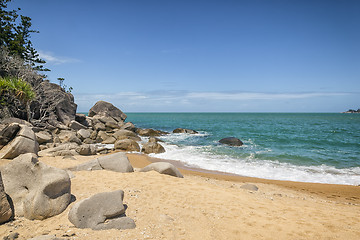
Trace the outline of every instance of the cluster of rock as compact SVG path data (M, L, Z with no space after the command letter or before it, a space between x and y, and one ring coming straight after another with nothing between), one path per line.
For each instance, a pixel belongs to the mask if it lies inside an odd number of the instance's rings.
M138 129L131 123L125 123L126 115L110 103L99 101L89 112L89 116L77 114L74 120L70 120L67 126L60 123L55 126L43 128L38 126L34 126L28 122L15 118L9 118L2 121L0 125L0 159L12 160L0 168L0 223L4 223L16 217L22 216L29 219L36 219L41 220L62 213L75 197L71 193L71 171L82 171L105 170L126 173L134 171L125 153L120 152L109 155L102 156L67 170L57 169L38 161L38 156L61 156L90 155L108 152L103 148L98 148L94 143L114 144L114 148L126 151L141 151L145 153L160 153L165 151L157 137L168 133L152 129ZM89 198L75 203L69 213L68 218L77 228L90 228L96 230L113 228L118 229L135 228L135 222L126 216L123 201L124 193L121 189L108 193L99 193ZM171 164L166 162L157 162L149 165L138 171L143 172L154 171L176 177L183 177L179 170ZM141 140L140 136L149 137L149 141L140 148L137 142ZM189 129L182 132L189 132Z
M356 110L352 109L350 109L347 111L346 111L342 113L360 113L360 108Z

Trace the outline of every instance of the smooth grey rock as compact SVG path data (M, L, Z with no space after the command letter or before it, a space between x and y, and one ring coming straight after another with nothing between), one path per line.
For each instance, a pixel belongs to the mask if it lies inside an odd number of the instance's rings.
M25 125L19 125L17 123L9 124L11 125L17 125L20 127L20 128L13 139L5 146L0 150L0 160L1 158L8 159L12 159L22 154L27 153L33 153L37 154L38 152L39 146L36 140L36 138L35 134L30 127L29 127Z
M226 137L228 138L224 138L218 141L220 142L220 143L232 146L242 146L243 144L243 143L240 139L233 137Z
M134 171L125 153L119 152L120 153L116 153L98 158L98 161L100 165L103 169L112 171L125 173L126 172L132 172Z
M126 130L133 131L131 132L136 132L137 128L135 126L132 122L128 122L124 124L121 128L121 129Z
M52 167L38 161L36 154L27 153L19 156L9 163L0 167L2 175L5 192L10 196L14 204L15 212L15 216L23 216L29 219L44 219L58 214L65 210L70 202L71 195L70 192L71 184L69 176L66 171Z
M1 224L10 220L13 216L13 211L8 200L6 193L5 193L2 179L1 172L0 173L0 224Z
M132 172L134 171L125 153L124 153L118 152L120 153L116 153L109 155L100 157L96 159L94 159L69 169L69 170L76 171L85 171L102 170L106 170L124 173L128 172Z
M136 227L135 222L130 218L124 216L125 212L125 208L123 204L124 193L121 189L113 192L109 192L99 193L89 198L80 201L74 204L74 205L69 212L68 219L73 224L78 228L90 228L94 230L115 229L131 229Z
M35 133L37 142L40 144L48 143L52 142L52 135L46 131L42 131Z
M102 122L98 122L92 127L97 131L105 131L106 129L105 123L104 125Z
M114 144L115 143L117 139L112 136L109 137L105 140L101 142L104 144Z
M59 155L60 152L71 152L73 156L74 155L78 155L77 154L76 150L79 145L75 143L64 143L55 147L51 147L47 149L43 150L39 152L38 153L39 156L65 156L62 154L63 155Z
M122 136L131 137L138 137L137 134L131 131L127 130L120 130L116 131L113 135L113 137L115 137L117 139L121 139Z
M161 153L165 152L165 150L163 146L159 144L155 138L150 138L148 142L142 146L141 152L143 152L147 154L154 153Z
M114 145L114 148L126 151L135 151L139 152L140 151L140 147L138 143L136 141L129 139L125 139L121 140L117 140Z
M78 130L82 129L86 129L87 127L80 123L74 120L72 120L71 122L70 120L69 126L70 128L77 131Z
M76 134L79 139L83 140L89 138L91 134L89 130L85 129L81 129L79 130L78 130Z
M89 111L88 116L91 117L98 115L104 116L111 117L118 121L119 122L123 121L128 117L123 112L112 104L104 101L98 101Z
M258 191L258 187L256 185L252 184L245 184L240 187L240 188L252 191Z
M183 178L183 176L180 172L175 166L170 163L166 162L154 162L156 163L152 163L145 167L140 170L140 172L146 172L154 170L162 174L165 174L176 177Z
M184 133L193 134L197 134L198 132L194 130L181 128L176 128L178 129L174 129L173 132L174 133Z

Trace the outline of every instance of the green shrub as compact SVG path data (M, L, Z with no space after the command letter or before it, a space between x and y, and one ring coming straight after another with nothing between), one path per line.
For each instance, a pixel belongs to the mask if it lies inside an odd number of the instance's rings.
M23 103L26 103L34 99L35 99L36 95L32 88L30 84L25 81L21 79L8 77L0 77L0 90L1 98L2 98L6 95L11 95Z

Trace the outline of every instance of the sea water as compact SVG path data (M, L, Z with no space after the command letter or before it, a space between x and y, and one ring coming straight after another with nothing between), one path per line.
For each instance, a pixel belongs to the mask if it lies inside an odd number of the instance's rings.
M355 185L360 185L360 114L322 113L128 113L128 121L133 122L139 128L152 128L169 132L176 128L188 128L198 131L198 134L170 134L160 137L164 141L165 153L154 154L155 157L179 161L191 167L220 171L245 176L282 180ZM236 137L242 140L244 145L240 147L234 147L221 144L217 141L226 137Z

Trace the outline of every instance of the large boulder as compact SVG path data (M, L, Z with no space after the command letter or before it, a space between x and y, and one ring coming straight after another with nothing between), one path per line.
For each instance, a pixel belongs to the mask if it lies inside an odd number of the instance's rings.
M67 143L72 142L76 143L80 145L81 144L81 140L78 138L76 133L71 131L66 130L62 130L58 135L59 140L60 138L61 143Z
M86 129L88 128L84 125L74 120L73 120L68 124L69 128L70 128L77 131L78 130L82 129Z
M77 106L74 102L74 98L72 94L68 92L65 92L63 88L56 84L47 81L43 81L33 89L36 91L37 99L31 103L30 107L33 114L33 119L38 120L42 122L48 122L52 125L55 126L60 122L66 125L70 123L73 120L75 120Z
M13 216L13 211L8 200L7 194L5 193L2 179L1 175L1 171L0 174L0 224L10 220Z
M178 129L174 129L173 132L174 133L182 133L193 134L197 134L198 132L194 130L181 128L176 128Z
M88 116L91 117L96 116L94 115L99 115L107 117L111 117L114 119L119 122L123 122L127 117L123 112L112 104L108 102L102 101L98 101L89 111Z
M6 126L0 132L0 149L4 146L8 144L11 140L15 138L16 135L20 129L20 128L19 124L9 124Z
M44 219L58 214L65 210L70 202L71 196L70 190L71 186L70 177L66 171L52 167L38 161L36 154L27 153L15 158L14 160L0 168L2 174L5 191L13 201L16 216L23 216L29 219Z
M94 230L115 229L131 229L136 227L135 222L131 218L124 216L125 212L125 208L123 204L124 193L121 189L113 192L109 192L99 193L91 197L75 203L69 212L68 218L70 222L74 224L78 228L90 228Z
M78 144L74 143L64 143L57 146L48 148L44 150L38 152L38 155L43 157L46 156L50 157L53 156L71 156L78 155L78 152L77 154L76 150L79 146Z
M138 143L135 141L131 139L123 139L121 140L117 140L114 145L114 148L117 149L127 151L134 151L138 152L140 151L140 147Z
M80 155L96 155L97 152L96 149L95 145L88 144L84 144L77 147L75 151Z
M20 129L17 132L14 138L5 146L0 150L0 160L1 158L8 159L12 159L22 154L27 153L33 153L37 154L39 147L35 134L30 127L29 127L25 125L20 125L16 123L12 123L9 127L11 128L15 125L18 125Z
M140 170L141 172L156 171L160 173L160 174L164 174L176 177L183 178L183 176L180 172L175 166L170 163L166 162L154 162L156 163L152 163L145 167Z
M101 157L98 158L84 163L77 166L69 169L69 170L76 171L85 171L102 170L106 170L124 173L129 172L133 172L134 170L129 161L125 153L121 152L117 153Z
M89 130L85 129L81 129L77 131L76 135L79 139L83 140L90 137L91 133Z
M165 150L163 146L159 144L155 138L150 138L148 142L142 146L141 152L143 152L147 154L154 153L161 153L165 152Z
M240 139L233 137L226 137L228 138L224 138L218 141L220 142L220 143L232 146L242 146L243 144L243 143Z
M42 131L35 133L36 137L36 141L37 140L39 144L43 144L52 142L52 140L53 138L51 134L46 131Z

